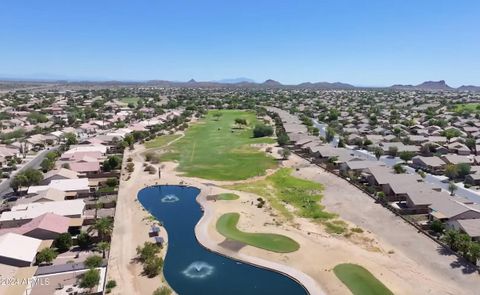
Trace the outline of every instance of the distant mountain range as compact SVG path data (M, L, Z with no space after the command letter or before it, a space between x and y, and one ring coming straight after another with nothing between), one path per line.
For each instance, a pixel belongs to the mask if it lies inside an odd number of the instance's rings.
M150 85L169 87L196 86L197 87L229 87L252 88L286 88L309 89L356 89L377 88L401 90L447 91L480 91L480 86L475 86L471 85L454 88L446 84L445 80L435 81L427 81L417 85L404 85L398 84L388 87L358 87L350 84L339 82L329 83L331 82L307 82L295 85L283 84L275 80L269 79L261 83L255 83L250 79L241 78L237 79L228 79L223 81L198 82L192 79L187 82L176 82L157 80L147 81L146 83Z
M44 82L60 84L73 84L77 85L82 84L97 85L127 85L131 86L136 85L144 85L162 87L181 87L230 88L285 88L322 90L327 89L337 90L378 88L379 89L410 90L437 91L465 91L480 92L480 86L469 85L465 85L455 88L448 85L444 80L436 81L427 81L417 85L408 85L396 84L389 87L360 87L345 83L339 82L306 82L294 85L283 84L270 78L262 83L257 83L252 79L241 77L242 78L225 79L214 81L210 81L200 82L193 79L186 82L162 80L136 81L97 81L87 79L81 80L52 79L47 78L43 79L15 78L0 78L0 81L11 82Z
M291 85L283 84L275 80L269 79L261 83L257 83L250 79L242 78L237 79L229 79L218 81L198 82L192 79L187 82L176 82L161 80L155 80L147 81L146 84L154 86L165 87L179 87L186 86L209 87L228 87L251 88L287 88L310 89L355 89L356 87L352 85L338 82L333 83L325 82L321 82L313 83L309 82L296 85Z
M399 84L391 86L390 88L394 89L405 90L428 90L449 91L480 91L480 86L467 85L463 85L457 88L454 88L448 85L444 80L439 80L441 81L427 81L417 85L401 85Z

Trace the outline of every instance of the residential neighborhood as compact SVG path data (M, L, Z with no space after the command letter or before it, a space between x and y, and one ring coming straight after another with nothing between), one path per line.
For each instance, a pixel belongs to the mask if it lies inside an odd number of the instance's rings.
M183 123L183 119L179 120L183 110L165 110L158 102L158 96L137 98L135 104L124 102L125 98L109 99L110 91L85 91L10 92L0 97L2 109L0 157L4 189L1 196L0 231L0 272L2 276L30 282L29 284L13 284L1 288L0 294L74 294L87 292L91 294L102 294L113 285L106 282L106 270L120 177L126 170L122 166L124 149L131 147L134 142L153 138ZM39 284L40 280L50 284ZM142 90L134 90L137 95Z

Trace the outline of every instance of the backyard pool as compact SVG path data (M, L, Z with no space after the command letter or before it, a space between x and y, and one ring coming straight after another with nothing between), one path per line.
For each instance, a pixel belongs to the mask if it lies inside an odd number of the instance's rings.
M156 218L161 221L168 232L169 242L163 273L166 279L172 288L179 294L271 294L286 294L291 295L302 294L308 294L306 290L298 283L289 277L276 272L253 266L233 260L209 251L199 244L195 236L194 229L202 214L200 206L195 199L200 192L197 188L183 186L166 185L149 187L141 190L138 195L139 202Z

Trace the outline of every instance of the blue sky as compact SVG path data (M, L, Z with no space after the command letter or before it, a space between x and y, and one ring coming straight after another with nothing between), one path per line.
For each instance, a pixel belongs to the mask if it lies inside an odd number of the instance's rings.
M1 0L0 5L0 77L36 77L41 76L92 79L144 80L151 79L186 80L193 78L200 81L240 77L246 77L261 81L271 78L287 84L308 81L338 81L367 86L382 86L396 83L415 84L428 80L444 79L453 86L464 84L480 84L480 1L406 0L275 0L237 1L221 0L138 0L134 1L86 0Z

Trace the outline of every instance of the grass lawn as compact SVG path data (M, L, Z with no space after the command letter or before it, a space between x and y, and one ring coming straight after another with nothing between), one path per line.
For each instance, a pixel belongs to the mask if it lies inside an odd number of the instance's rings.
M132 103L136 106L140 98L136 97L124 97L126 98L121 98L120 101L126 104Z
M220 194L215 198L218 200L235 200L239 199L239 196L237 194L229 193L222 193L224 194Z
M253 138L253 128L257 121L255 113L235 110L223 110L221 111L210 111L204 119L188 128L183 138L170 145L167 152L162 156L162 160L176 160L180 163L178 168L185 176L216 180L241 180L265 174L266 169L277 167L275 159L249 145L257 143L271 143L275 141L271 138ZM247 119L248 125L242 129L236 128L234 121L237 118ZM222 115L218 118L214 117L215 113Z
M372 275L369 271L362 267L358 265L354 264L340 264L334 267L334 272L337 277L347 286L354 295L393 295L393 293L381 282Z
M282 235L266 233L249 233L240 231L237 227L238 222L240 217L240 213L228 213L221 216L218 220L216 224L217 231L224 236L229 239L241 242L259 248L274 252L283 253L289 253L298 250L300 246L297 242L290 238Z
M242 191L250 192L266 198L272 206L288 219L293 217L291 212L286 208L285 204L290 204L296 209L295 213L299 216L308 218L324 220L334 218L335 214L326 212L320 202L322 196L323 186L318 183L298 178L291 176L292 169L288 168L282 168L272 175L268 176L266 179L247 183L237 184L230 186L226 188Z
M145 143L145 147L149 149L154 148L160 148L166 145L170 142L180 137L182 135L176 134L172 134L170 135L166 135L158 136L154 139L150 141L146 141Z
M466 103L462 104L456 104L455 107L455 112L459 112L460 113L464 111L473 112L479 112L480 110L480 104L478 103Z

